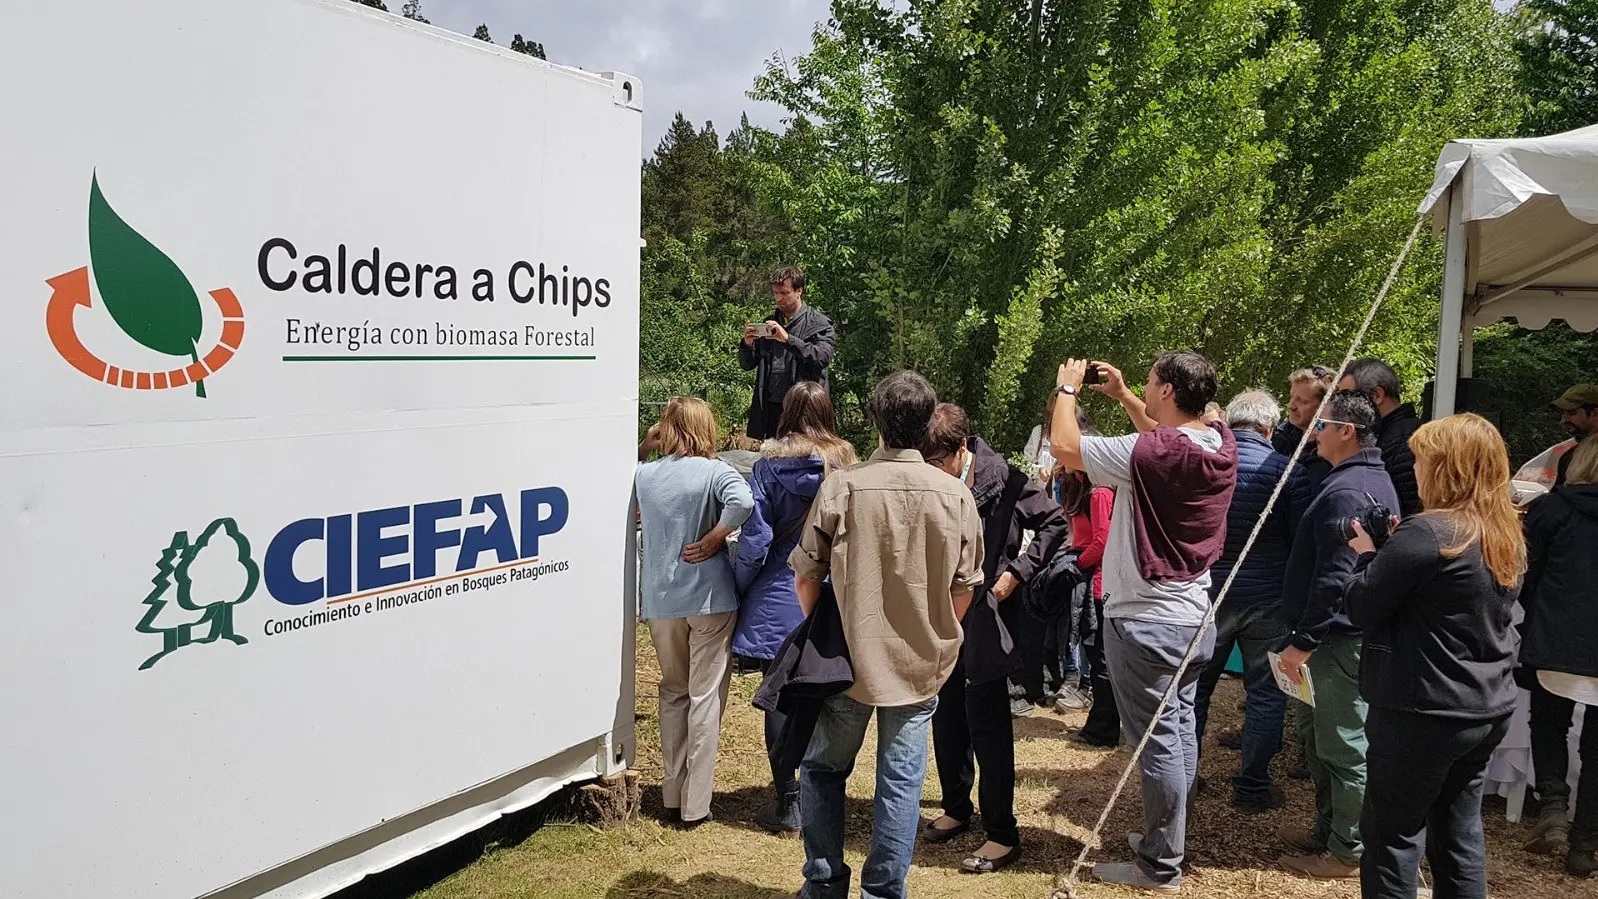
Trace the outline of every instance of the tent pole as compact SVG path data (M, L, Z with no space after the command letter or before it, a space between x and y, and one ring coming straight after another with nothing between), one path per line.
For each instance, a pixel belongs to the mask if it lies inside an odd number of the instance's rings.
M1466 316L1463 321L1462 325L1460 359L1460 377L1468 380L1474 376L1474 331L1476 327L1476 321L1475 316Z
M1466 231L1463 219L1463 177L1455 179L1449 189L1449 216L1446 237L1445 266L1442 289L1437 362L1431 416L1434 420L1454 413L1456 407L1457 383L1460 372L1460 345L1462 334L1466 260Z

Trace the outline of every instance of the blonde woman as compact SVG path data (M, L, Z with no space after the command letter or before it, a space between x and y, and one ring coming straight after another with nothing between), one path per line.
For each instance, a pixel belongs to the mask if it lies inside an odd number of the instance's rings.
M724 548L727 537L749 517L754 504L749 486L732 467L716 458L717 427L711 408L700 399L673 397L639 449L641 461L658 451L662 458L640 464L635 475L635 491L642 521L641 617L648 623L661 671L659 694L664 806L687 828L709 820L720 728L730 679L730 649L738 604L732 569Z
M1360 688L1369 705L1367 775L1361 826L1365 847L1360 880L1364 899L1414 899L1422 852L1429 860L1437 896L1486 897L1485 851L1481 809L1484 780L1491 755L1506 734L1517 696L1512 677L1515 647L1510 614L1527 568L1527 548L1512 500L1507 448L1494 426L1475 414L1460 414L1423 425L1409 440L1423 513L1404 520L1379 552L1361 527L1349 544L1359 555L1355 576L1344 592L1349 618L1365 634Z

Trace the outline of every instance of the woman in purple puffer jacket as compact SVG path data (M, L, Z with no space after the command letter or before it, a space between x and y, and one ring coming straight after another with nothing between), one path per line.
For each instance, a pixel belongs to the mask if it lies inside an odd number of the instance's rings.
M750 475L756 508L741 530L734 573L741 604L731 650L735 655L761 660L763 672L785 639L805 619L795 593L794 576L786 561L800 537L800 530L823 480L831 470L856 464L854 449L838 435L829 393L817 382L799 382L786 393L775 439L766 441ZM774 764L772 771L776 800L759 822L772 833L796 833L799 829L798 786L795 770L777 770ZM768 756L775 747L783 722L781 713L766 714L765 733Z

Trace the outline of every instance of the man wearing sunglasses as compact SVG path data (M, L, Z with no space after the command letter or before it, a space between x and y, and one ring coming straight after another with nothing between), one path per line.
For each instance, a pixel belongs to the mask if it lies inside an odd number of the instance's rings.
M1364 392L1345 390L1333 393L1312 424L1318 454L1333 467L1306 509L1294 538L1284 578L1282 610L1291 635L1281 655L1282 673L1299 683L1306 665L1314 688L1315 706L1292 701L1296 726L1316 791L1316 809L1312 827L1282 827L1278 836L1295 852L1278 861L1287 870L1321 880L1358 879L1363 848L1359 827L1365 788L1365 703L1360 694L1361 634L1342 609L1343 588L1353 579L1357 556L1342 536L1341 523L1378 503L1396 510L1400 501L1377 445L1378 410Z

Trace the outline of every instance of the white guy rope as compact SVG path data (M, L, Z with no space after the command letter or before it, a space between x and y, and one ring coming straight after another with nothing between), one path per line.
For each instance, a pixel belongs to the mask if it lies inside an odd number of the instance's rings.
M1070 870L1063 878L1058 878L1051 899L1077 899L1076 888L1081 870L1089 853L1099 842L1104 826L1135 769L1161 715L1179 688L1183 677L1213 621L1217 611L1242 568L1242 564L1263 528L1268 517L1288 482L1313 430L1313 425L1307 428L1270 496L1267 503L1214 602L1210 604L1203 620L1154 712L1152 719L1135 748L1105 806ZM1418 219L1385 279L1332 382L1334 389L1346 373L1424 225L1426 219Z

